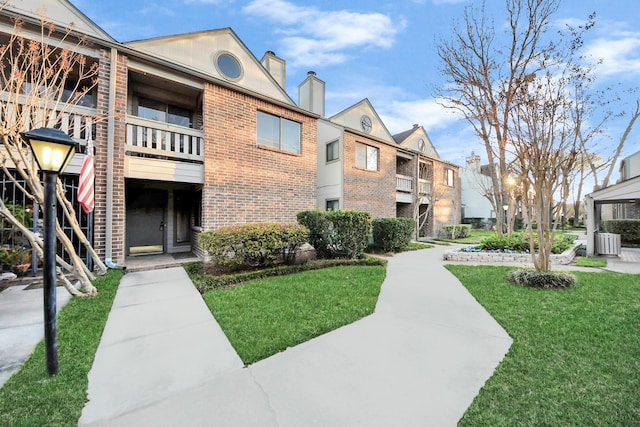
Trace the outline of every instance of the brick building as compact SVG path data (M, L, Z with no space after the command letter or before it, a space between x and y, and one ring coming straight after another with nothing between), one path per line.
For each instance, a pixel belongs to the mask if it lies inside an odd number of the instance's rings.
M286 93L286 61L267 51L259 61L230 28L175 35L124 43L115 40L67 1L26 0L9 5L0 13L1 33L8 37L16 17L23 21L24 37L40 37L40 16L34 12L46 5L47 17L60 26L61 34L73 21L74 31L86 37L87 43L80 50L90 61L99 64L99 82L86 104L74 108L72 113L58 111L58 125L83 145L90 138L95 146L96 179L95 184L96 203L93 216L80 221L91 224L94 245L99 255L122 263L127 256L159 253L200 252L196 241L200 231L240 223L263 221L294 223L297 211L316 208L348 208L372 212L373 217L412 216L415 203L429 203L428 197L419 197L417 184L407 189L413 201L405 201L407 188L398 185L399 157L410 161L405 175L416 183L423 157L442 164L438 157L421 153L419 148L394 140L367 99L329 118L324 118L324 83L311 74L299 87L299 105ZM77 176L83 155L78 153L65 173L72 179ZM457 222L454 214L447 216L446 222ZM440 169L433 166L435 180ZM45 125L31 122L31 128Z

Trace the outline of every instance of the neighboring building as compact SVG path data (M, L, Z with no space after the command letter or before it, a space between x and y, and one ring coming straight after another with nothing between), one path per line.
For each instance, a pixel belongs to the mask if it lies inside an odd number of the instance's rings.
M441 159L438 153L424 128L414 123L412 128L393 136L397 144L408 152L411 158L407 158L407 153L399 150L396 157L396 177L397 181L396 196L398 216L417 217L421 218L428 215L420 231L423 235L436 236L441 234L442 227L447 224L456 224L460 223L462 205L461 200L461 194L460 167ZM407 194L411 194L411 199L407 198Z
M620 166L620 178L616 184L595 191L585 196L585 209L587 232L587 255L592 256L600 251L596 244L596 233L601 229L600 222L606 219L640 219L640 152L636 152L622 160Z
M467 218L479 218L486 221L491 218L495 218L495 213L492 205L485 195L492 190L491 178L486 172L487 167L482 167L480 163L481 159L480 156L472 152L470 156L466 158L466 167L460 172L462 192L463 218L463 222Z
M445 223L458 222L460 209L458 167L441 160L422 128L415 128L400 140L393 139L367 99L329 118L324 117L324 83L312 74L299 87L299 106L286 92L286 62L269 51L259 61L230 28L176 35L124 43L117 42L66 0L28 0L10 3L0 14L0 38L9 39L16 16L24 22L25 37L41 38L39 10L46 6L47 16L64 30L69 22L88 42L80 49L90 62L99 64L99 84L71 114L64 113L59 127L83 145L90 138L95 146L95 212L90 218L76 208L99 255L120 263L129 255L188 252L202 253L196 241L200 231L240 223L263 221L295 223L297 211L316 208L348 208L372 212L373 217L413 216L416 204L428 205L436 181L449 186L446 195L435 200L436 210L430 229L436 231ZM72 200L83 154L77 154L61 180L68 184ZM45 125L33 122L29 128Z
M640 151L639 151L623 159L620 163L620 177L617 183L621 183L640 176ZM619 203L611 205L612 209L612 219L640 219L640 200L637 199L631 202Z

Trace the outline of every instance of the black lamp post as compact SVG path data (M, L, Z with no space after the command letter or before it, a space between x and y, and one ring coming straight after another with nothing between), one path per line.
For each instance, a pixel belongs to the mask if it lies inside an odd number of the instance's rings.
M29 144L37 164L44 175L45 186L44 190L44 243L43 247L44 257L43 274L44 308L44 332L46 352L46 364L49 375L56 375L58 368L56 325L56 218L57 214L56 203L56 184L58 175L63 171L72 158L77 144L73 139L60 130L49 128L39 128L20 134Z

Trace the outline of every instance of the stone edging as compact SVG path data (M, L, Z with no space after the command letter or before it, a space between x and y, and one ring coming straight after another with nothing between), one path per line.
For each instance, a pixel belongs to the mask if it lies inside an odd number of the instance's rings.
M443 260L448 261L466 261L485 262L489 263L494 262L508 262L531 263L532 259L530 254L502 253L480 252L462 252L458 250L451 250L443 252ZM576 255L577 250L584 242L575 240L573 247L566 250L560 254L552 254L549 262L553 265L566 265L571 264Z

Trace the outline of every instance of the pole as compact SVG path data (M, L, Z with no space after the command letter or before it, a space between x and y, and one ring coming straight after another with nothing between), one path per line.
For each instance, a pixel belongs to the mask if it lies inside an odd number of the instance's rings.
M44 172L45 180L44 207L44 243L43 247L44 257L43 274L44 308L44 333L46 353L46 364L49 375L56 375L58 368L57 341L56 332L56 276L55 272L56 260L56 191L57 173Z

